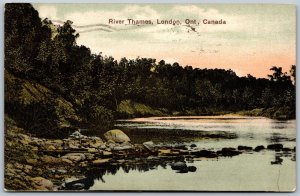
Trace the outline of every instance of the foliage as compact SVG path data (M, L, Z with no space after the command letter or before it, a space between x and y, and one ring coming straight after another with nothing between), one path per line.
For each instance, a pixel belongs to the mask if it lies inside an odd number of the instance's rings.
M5 68L7 72L24 81L30 81L47 89L60 98L71 104L66 108L72 108L81 119L85 126L106 130L112 125L113 119L120 117L127 117L169 114L214 114L229 111L251 110L257 108L275 110L280 112L262 112L262 115L272 113L271 117L277 118L288 112L287 118L295 117L295 96L296 66L291 67L290 75L282 72L282 68L274 66L270 69L269 79L257 78L250 75L243 77L237 76L234 71L221 69L201 69L188 66L183 67L177 63L169 64L164 61L156 62L156 59L148 58L142 58L130 59L122 58L119 62L112 57L99 54L92 54L89 48L77 45L76 40L79 35L72 26L72 22L68 20L62 26L55 26L48 18L41 21L36 10L29 4L13 4L6 4L5 15ZM45 127L54 127L58 124L62 124L61 119L58 114L64 110L57 100L47 101L36 100L28 104L18 101L17 97L22 97L24 84L12 81L6 88L6 110L12 117L19 118L20 113L29 115L27 121L36 121L41 127L29 125L23 125L30 130ZM34 110L37 114L34 119L30 111ZM32 93L40 96L44 93Z

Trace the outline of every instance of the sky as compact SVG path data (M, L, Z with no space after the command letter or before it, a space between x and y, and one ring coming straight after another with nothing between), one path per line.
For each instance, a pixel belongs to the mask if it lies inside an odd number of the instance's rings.
M155 58L158 62L163 59L168 63L178 62L182 66L190 65L196 68L214 68L231 69L241 76L250 74L256 77L264 78L271 73L269 69L273 66L282 66L284 71L288 72L291 65L296 65L296 6L286 4L247 4L33 4L42 19L47 18L52 20L54 24L61 25L65 21L70 19L73 23L73 28L81 35L77 40L77 44L89 47L93 53L111 56L118 60L123 57L134 59L138 57L149 58ZM150 25L129 25L127 19L142 20L150 20L154 23ZM164 24L157 24L157 20L172 20L180 20L180 25ZM203 24L203 19L212 20L224 20L227 24ZM124 20L124 24L109 24L109 19ZM185 24L186 18L191 21L196 20L196 24Z

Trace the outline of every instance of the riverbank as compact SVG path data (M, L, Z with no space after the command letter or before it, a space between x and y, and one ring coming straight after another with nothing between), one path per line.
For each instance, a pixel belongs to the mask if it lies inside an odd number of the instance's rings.
M264 151L276 151L285 154L289 153L295 155L295 148L286 147L279 143L276 143L265 146L259 145L255 147L245 146L240 145L236 149L226 145L219 149L207 149L194 144L190 145L178 144L161 144L150 141L137 144L130 138L120 130L113 130L106 132L102 137L90 137L83 135L79 132L74 132L67 138L62 140L58 139L54 140L34 137L24 133L23 130L12 124L7 124L5 145L5 186L6 190L44 191L57 190L88 190L90 181L86 178L86 174L101 175L92 173L97 170L114 172L116 168L120 167L127 168L136 168L140 170L146 170L157 165L170 165L175 172L182 173L195 172L197 168L187 165L185 161L191 161L200 159L215 160L221 157L228 157L237 156L244 153L260 153ZM279 156L270 164L281 164L282 160ZM74 177L76 178L70 181Z
M241 110L237 109L234 110L226 108L221 109L219 108L207 108L207 107L199 109L188 109L181 111L169 111L165 108L153 108L147 105L139 103L134 102L130 100L124 100L119 104L117 112L117 117L120 119L124 118L127 119L144 117L161 116L208 116L231 115L253 116L258 117L266 117L272 119L282 120L286 120L295 119L295 110L291 108L283 106L281 107L262 108L246 109Z

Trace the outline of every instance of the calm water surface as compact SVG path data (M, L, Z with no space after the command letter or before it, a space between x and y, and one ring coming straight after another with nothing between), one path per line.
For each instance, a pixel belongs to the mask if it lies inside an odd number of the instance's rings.
M290 191L294 190L296 182L296 171L295 152L277 152L268 150L264 150L260 152L252 152L246 153L233 157L221 157L212 159L202 158L191 160L186 160L188 166L194 166L197 168L196 172L191 172L182 174L178 173L171 169L170 163L150 164L145 163L131 166L117 166L111 169L101 169L97 172L88 176L89 182L88 190L177 190L216 191ZM190 117L162 117L140 118L129 120L118 120L115 126L125 131L131 139L133 143L140 143L151 140L158 144L196 144L198 149L205 149L218 150L224 147L236 147L243 145L254 147L261 145L267 146L272 143L281 143L284 147L293 148L296 146L296 120L282 121L259 117L215 116L209 117L192 116ZM276 164L276 160L280 160L280 162Z

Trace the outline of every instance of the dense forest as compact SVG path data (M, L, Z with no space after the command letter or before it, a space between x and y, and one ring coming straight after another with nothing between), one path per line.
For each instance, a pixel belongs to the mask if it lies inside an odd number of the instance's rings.
M40 19L38 13L31 4L6 4L5 9L5 114L17 122L19 126L32 133L44 136L54 136L63 135L64 130L81 127L102 131L109 129L113 124L114 119L142 116L165 115L209 115L238 112L242 114L267 116L271 118L286 119L295 118L295 103L296 65L291 65L290 73L283 73L282 68L277 65L270 66L270 74L264 78L256 78L250 75L243 77L237 76L233 70L215 69L202 69L179 65L178 63L169 64L162 60L158 62L151 58L122 59L118 61L112 57L101 54L94 54L85 46L76 45L76 39L80 36L72 26L72 21L66 21L62 26L56 26L48 19Z

